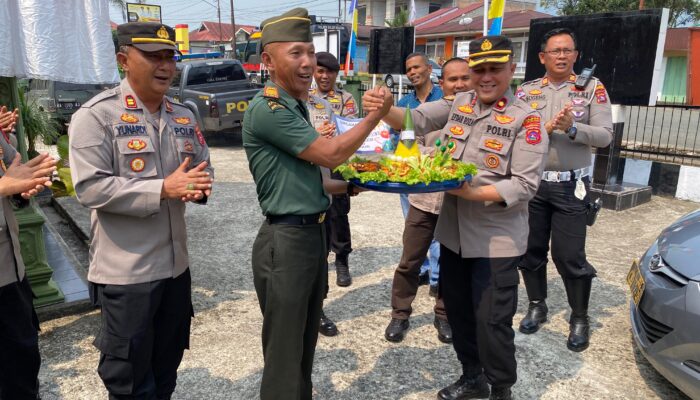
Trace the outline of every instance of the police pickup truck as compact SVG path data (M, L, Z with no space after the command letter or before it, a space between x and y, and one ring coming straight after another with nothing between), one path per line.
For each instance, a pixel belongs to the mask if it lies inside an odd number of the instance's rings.
M231 130L240 126L249 102L260 89L262 85L249 82L243 67L239 61L230 59L206 59L202 60L196 59L185 59L177 63L177 72L168 94L177 101L187 106L195 115L203 132L211 134Z

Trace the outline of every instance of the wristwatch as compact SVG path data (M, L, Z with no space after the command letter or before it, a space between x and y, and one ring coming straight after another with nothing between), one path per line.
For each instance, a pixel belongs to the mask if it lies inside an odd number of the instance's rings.
M575 121L574 121L572 125L566 132L566 133L571 140L573 140L576 138L577 132L577 125Z

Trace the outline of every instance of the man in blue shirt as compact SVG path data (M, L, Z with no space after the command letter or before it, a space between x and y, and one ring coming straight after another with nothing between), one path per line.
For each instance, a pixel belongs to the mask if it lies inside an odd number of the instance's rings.
M438 100L443 97L443 93L440 87L432 83L431 78L432 68L427 57L424 53L416 52L410 54L405 61L406 65L406 74L409 80L414 87L414 91L404 96L398 101L397 106L411 109L415 108L424 103ZM431 287L430 294L436 297L439 272L439 243L433 240L430 246L429 253L421 267L420 275L421 277L421 282L429 281ZM406 194L401 194L400 197L404 219L407 216L410 205ZM392 130L394 144L398 142L400 133Z

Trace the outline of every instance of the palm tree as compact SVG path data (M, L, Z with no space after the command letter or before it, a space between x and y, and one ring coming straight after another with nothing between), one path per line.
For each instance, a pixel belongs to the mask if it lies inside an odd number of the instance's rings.
M406 7L402 7L399 12L395 14L394 18L391 20L385 20L386 25L393 28L397 27L401 27L410 26L409 15L408 11Z

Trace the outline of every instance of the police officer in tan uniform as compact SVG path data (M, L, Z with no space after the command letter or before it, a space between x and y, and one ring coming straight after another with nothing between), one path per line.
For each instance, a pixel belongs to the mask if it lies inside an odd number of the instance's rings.
M333 195L333 201L328 211L330 243L330 248L336 255L335 265L336 269L336 285L343 287L351 286L352 280L349 270L348 256L352 251L351 233L348 218L351 206L349 196L345 194ZM339 89L336 85L336 81L340 68L339 62L333 54L326 52L316 52L317 66L314 72L314 79L316 83L316 88L310 90L310 94L328 101L334 114L343 117L358 118L358 108L354 98L351 93ZM342 180L341 174L331 173L332 178Z
M576 86L577 77L572 70L578 55L574 33L565 28L551 30L544 36L539 57L546 70L544 77L523 84L516 94L532 108L541 112L550 140L550 150L538 192L529 205L529 227L528 250L520 265L529 300L528 312L521 322L518 330L527 334L535 333L547 318L547 277L546 270L550 239L552 258L563 280L571 310L570 331L566 346L573 351L583 351L588 347L590 333L588 309L592 280L596 273L595 269L586 259L585 248L591 167L591 147L606 147L612 140L611 106L604 85L594 77L580 87Z
M204 203L211 192L213 171L209 166L209 152L194 115L185 107L164 96L176 72L174 57L177 50L173 28L157 23L126 23L117 28L120 50L116 58L127 76L118 87L103 92L84 104L73 117L69 130L71 172L79 202L92 210L90 262L88 274L93 302L102 308L101 329L94 342L101 353L98 371L112 399L152 398L169 399L175 388L178 368L185 349L189 346L190 323L193 315L185 220L185 206L188 201Z
M452 102L447 99L423 104L412 111L416 134L423 134L441 128L446 142L451 144L452 158L476 164L478 172L472 183L446 193L434 236L441 244L440 288L453 334L453 346L462 365L462 376L453 384L439 391L438 399L462 399L487 397L494 399L511 399L511 387L517 380L512 318L517 307L518 263L527 246L527 201L534 196L539 184L548 147L548 139L538 113L514 97L509 87L515 68L511 58L513 49L510 39L502 36L488 36L471 41L469 64L473 91L457 94ZM396 129L401 126L403 109L393 108L385 120ZM363 98L363 108L374 110L371 98Z
M39 323L33 307L33 295L27 278L20 250L19 229L12 207L26 207L29 203L27 199L50 185L50 177L55 168L56 161L45 154L40 155L25 164L21 164L19 156L10 144L9 132L18 115L9 115L4 108L0 112L0 189L0 399L37 399L39 394L38 376L40 365L40 357L38 345L38 335Z

